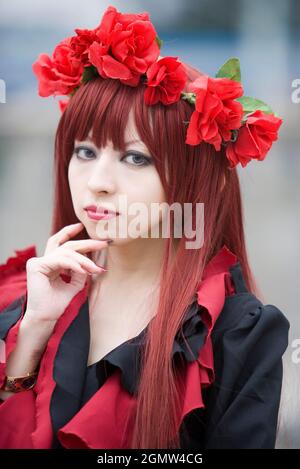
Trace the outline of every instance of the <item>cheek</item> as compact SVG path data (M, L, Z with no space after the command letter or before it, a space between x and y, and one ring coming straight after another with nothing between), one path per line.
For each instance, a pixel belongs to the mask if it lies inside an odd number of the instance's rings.
M122 189L121 187L119 193L126 194L128 215L127 219L128 225L139 217L142 232L148 232L151 226L159 225L163 215L158 205L166 201L165 192L156 169L147 171L141 171L137 176L139 177L123 179Z
M76 186L76 175L74 170L71 164L70 163L68 170L68 181L71 194L73 200L74 202L74 197L75 195L74 190Z
M69 186L74 206L78 203L80 198L80 194L82 194L82 187L84 179L84 174L74 164L70 163L69 165L68 172L68 178Z
M149 185L147 185L147 196L149 203L153 202L158 203L162 203L166 201L166 199L165 192L160 179L157 173L156 173L154 177L152 177L152 179Z
M135 181L128 181L128 185L125 191L128 196L129 202L139 202L143 203L148 206L150 206L152 202L158 203L162 203L166 200L165 196L165 192L158 174L155 169L152 171L145 171L145 173L140 175Z
M156 173L155 177L150 178L147 184L143 190L144 194L144 198L139 200L143 200L148 209L149 225L152 226L158 225L162 219L164 206L160 207L160 204L164 204L166 201L165 192L160 180L160 179Z

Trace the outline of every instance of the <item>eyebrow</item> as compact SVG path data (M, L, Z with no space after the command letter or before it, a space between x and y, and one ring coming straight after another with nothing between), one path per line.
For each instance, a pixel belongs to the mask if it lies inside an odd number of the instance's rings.
M142 141L138 139L134 140L132 140L124 143L126 144L124 145L128 145L134 143L142 143L140 144L144 145ZM93 142L92 138L88 136L86 139L86 141L89 141L93 143Z

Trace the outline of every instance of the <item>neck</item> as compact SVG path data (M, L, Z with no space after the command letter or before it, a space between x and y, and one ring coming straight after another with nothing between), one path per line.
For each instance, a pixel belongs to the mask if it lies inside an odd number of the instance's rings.
M96 278L95 282L100 284L104 281L107 284L117 285L123 288L127 289L134 286L141 288L154 285L158 281L162 264L165 239L161 238L139 238L129 243L123 244L116 244L112 243L102 255L102 251L93 254L93 260L105 267L107 271ZM100 259L106 260L101 262Z

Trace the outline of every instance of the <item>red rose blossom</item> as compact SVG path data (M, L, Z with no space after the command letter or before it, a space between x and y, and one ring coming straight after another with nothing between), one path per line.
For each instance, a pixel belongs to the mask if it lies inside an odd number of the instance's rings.
M259 110L257 110L248 116L246 122L239 130L237 140L234 142L230 142L226 148L226 155L230 163L230 168L235 167L239 162L244 168L252 159L263 160L271 147L273 142L277 140L278 136L278 130L282 123L282 119L279 118L272 114L267 114Z
M101 42L101 38L97 34L97 29L92 30L75 28L76 36L71 37L70 46L73 52L74 57L81 61L84 66L88 66L92 64L90 64L88 56L89 48L94 41L98 41ZM109 48L105 47L105 54Z
M51 95L66 95L72 92L79 84L81 80L83 71L83 66L81 62L73 56L72 50L70 46L70 42L71 38L66 38L57 45L51 58L46 54L40 54L36 62L33 63L32 68L39 81L39 96L43 97L47 97Z
M154 27L150 21L148 13L132 14L122 14L117 11L115 7L110 6L107 9L97 30L97 39L89 46L88 56L90 63L95 66L102 77L118 79L123 83L132 86L137 86L141 75L145 73L147 69L159 56L159 47L156 41L156 32Z
M187 77L186 72L181 62L177 61L178 57L165 57L153 63L147 70L147 86L144 94L145 104L152 105L159 101L166 105L179 101L181 93L185 85Z
M241 103L233 100L243 95L243 87L239 82L226 78L212 78L204 74L189 85L189 91L194 92L196 96L195 109L192 115L187 131L186 144L196 145L204 141L213 145L218 152L221 147L221 142L230 140L231 136L231 131L240 127L243 114L243 109Z

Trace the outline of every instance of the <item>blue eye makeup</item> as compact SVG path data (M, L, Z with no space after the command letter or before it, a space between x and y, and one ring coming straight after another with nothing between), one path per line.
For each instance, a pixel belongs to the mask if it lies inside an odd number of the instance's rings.
M74 154L76 155L78 159L82 159L86 160L87 159L91 159L91 157L95 156L95 152L91 149L85 146L78 146L74 148ZM84 152L86 152L86 156L81 156L84 155ZM87 156L88 155L90 156Z
M152 157L147 156L140 152L135 150L131 150L126 152L121 159L122 162L127 159L128 164L132 166L147 166L152 164ZM82 145L79 145L74 147L74 153L79 160L89 160L97 158L96 152L90 148ZM129 157L132 157L131 164L128 160Z
M133 157L133 159L135 162L140 161L140 164L133 164L136 166L147 166L152 164L152 159L149 157L148 157L142 153L135 151L127 151L122 159L123 160L129 157Z

